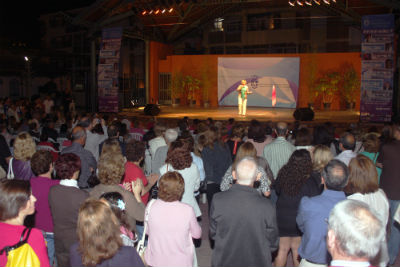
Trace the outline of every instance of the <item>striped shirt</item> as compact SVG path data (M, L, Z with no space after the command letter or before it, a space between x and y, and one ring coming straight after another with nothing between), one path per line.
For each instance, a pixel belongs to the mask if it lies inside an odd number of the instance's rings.
M295 146L294 146L283 137L279 136L274 141L269 144L265 146L263 153L264 158L268 161L270 167L275 178L277 177L278 173L282 166L286 164L292 154L296 149Z

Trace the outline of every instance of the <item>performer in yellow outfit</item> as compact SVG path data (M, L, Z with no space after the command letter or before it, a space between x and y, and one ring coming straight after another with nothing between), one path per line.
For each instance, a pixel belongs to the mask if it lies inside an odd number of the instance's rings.
M238 93L238 114L243 116L246 115L247 101L247 95L250 94L251 94L247 85L247 81L246 80L242 80L241 82L241 86L240 84L237 89Z

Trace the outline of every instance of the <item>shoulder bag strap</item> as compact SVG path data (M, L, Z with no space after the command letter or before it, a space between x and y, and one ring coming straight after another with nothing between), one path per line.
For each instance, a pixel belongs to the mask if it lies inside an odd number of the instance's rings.
M29 237L31 232L32 228L25 228L22 233L20 239L20 241L14 245L10 246L7 246L0 250L0 255L2 255L5 251L7 257L8 255L8 253L13 250L18 248L26 243L27 243ZM25 238L25 234L27 232L26 236Z
M145 213L144 224L144 229L142 237L143 238L139 241L142 242L143 242L143 245L145 241L145 237L147 232L147 224L149 216L150 210L152 205L155 201L155 199L153 199L148 203L147 208Z
M7 177L7 179L14 179L13 166L12 168L13 157L12 157L9 162Z

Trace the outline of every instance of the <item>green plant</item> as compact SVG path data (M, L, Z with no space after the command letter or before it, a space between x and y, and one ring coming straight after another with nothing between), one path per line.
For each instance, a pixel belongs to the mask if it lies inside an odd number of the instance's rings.
M187 90L187 99L190 100L195 100L195 97L200 88L200 80L189 75L188 74L185 78L185 86Z
M177 72L172 74L172 79L171 77L170 85L171 95L172 99L176 99L181 97L183 94L185 90L185 79L184 75L180 72Z
M328 71L323 75L316 80L315 85L315 97L322 96L322 99L323 103L332 103L333 98L335 94L338 90L338 86L340 82L340 73L336 71Z
M354 99L354 93L359 87L360 83L358 75L353 66L353 65L347 64L346 64L341 67L342 72L341 76L342 78L342 93L344 98L347 103L350 103L355 102Z

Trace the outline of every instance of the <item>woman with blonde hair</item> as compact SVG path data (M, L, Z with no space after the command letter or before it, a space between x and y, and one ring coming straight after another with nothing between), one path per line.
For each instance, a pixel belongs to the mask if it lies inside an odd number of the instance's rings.
M124 246L120 234L120 225L118 220L112 211L110 207L105 201L90 199L83 203L79 211L77 227L78 242L71 246L70 251L70 258L71 266L145 266L134 248L129 246Z
M313 185L321 194L323 190L323 186L321 182L321 174L324 168L331 159L333 159L333 155L329 147L320 144L315 146L314 147L312 153L312 171L310 177L307 181L306 183L310 185L310 186Z
M251 142L246 142L239 147L235 160L231 166L226 170L225 174L222 179L220 187L221 191L225 191L229 189L234 182L234 179L231 171L235 169L237 163L242 159L246 157L252 157L257 159L257 152L254 146ZM264 194L267 198L270 194L270 186L272 180L273 182L273 178L272 171L268 168L265 169L270 170L266 172L264 168L258 166L257 168L259 177L260 185L258 191Z
M9 165L9 172L12 176L7 178L13 178L23 180L30 180L34 175L31 169L30 160L33 155L36 151L36 145L30 134L26 132L23 132L18 135L14 141L13 150L14 148L14 157L10 160Z

